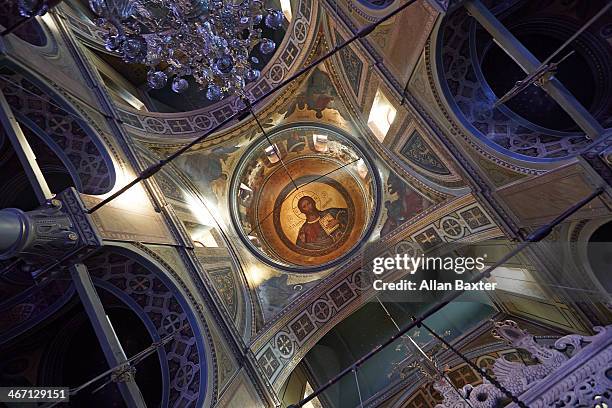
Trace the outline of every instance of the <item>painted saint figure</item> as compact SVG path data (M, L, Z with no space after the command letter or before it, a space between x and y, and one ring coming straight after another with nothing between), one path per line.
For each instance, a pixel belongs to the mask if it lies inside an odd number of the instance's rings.
M339 208L330 208L323 210L319 210L316 206L315 200L309 196L303 196L298 200L297 207L306 217L306 221L300 228L296 242L296 246L310 250L320 250L327 249L336 242L340 240L346 232L348 221L348 214L347 209Z

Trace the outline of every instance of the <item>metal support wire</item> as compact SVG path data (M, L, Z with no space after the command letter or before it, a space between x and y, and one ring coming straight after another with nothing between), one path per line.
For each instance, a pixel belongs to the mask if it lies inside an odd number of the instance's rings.
M12 25L7 28L0 33L0 36L4 37L5 36L12 33L13 32L35 17L32 17L23 17Z
M450 387L456 391L457 395L464 400L464 402L470 407L474 407L471 403L459 390L445 374L435 363L430 357L426 355L422 348L418 346L414 340L407 334L408 338L411 343L417 350L420 353L426 358L430 365L437 374L440 378L444 380ZM381 301L377 295L376 299L381 306L386 314L392 322L399 332L401 331L400 327L390 313L385 305Z
M188 327L188 323L183 325L171 333L154 342L149 346L128 359L124 362L120 364L110 368L78 386L70 389L68 391L69 396L73 396L100 380L106 377L110 376L112 377L94 390L97 391L114 381L115 377L128 372L130 368L138 364L146 358L160 349L170 342L178 334L183 330ZM51 408L61 403L60 401L42 406L45 408Z
M590 19L576 32L569 38L541 64L543 66L547 64L567 46L572 42L586 30L593 23L608 11L612 6L612 2L610 2L605 6L596 14Z
M456 291L443 297L442 301L436 305L431 307L403 329L389 338L384 342L358 359L350 366L346 368L315 391L298 402L287 408L299 408L306 404L336 383L354 368L357 368L366 361L412 329L417 326L452 302L464 293L465 290ZM604 187L599 187L586 197L569 208L547 224L539 228L527 237L528 238L494 264L481 273L475 276L467 282L473 284L480 282L482 279L490 277L492 271L497 267L502 265L515 256L532 243L542 240L551 233L554 228L604 192Z
M361 393L360 388L357 371L357 370L356 366L353 370L357 390L360 403L360 407L362 408L364 407Z
M480 374L496 387L521 408L528 408L526 404L504 387L501 383L491 376L483 369L479 367L443 338L422 321L418 325L417 323L417 327L423 327L433 336L438 340L444 344L445 346L456 354L473 369ZM413 321L417 319L413 317Z
M273 150L276 156L280 162L286 173L289 178L294 186L295 190L300 190L290 173L289 170L284 162L276 145L272 143L268 134L263 127L259 119L254 111L250 102L247 98L243 98L243 102L248 109L255 120L258 126L265 137L268 143Z
M151 165L140 173L137 177L120 189L88 210L87 213L91 214L110 202L141 181L149 178L161 170L164 166L183 154L197 144L202 142L208 137L228 124L235 119L244 117L245 113L249 113L248 106L243 110L235 113L216 125L210 130L179 149L167 157ZM265 100L276 92L308 72L313 68L334 55L358 39L367 36L379 25L390 19L405 9L417 0L407 0L406 2L380 19L364 27L360 30L352 37L323 55L317 58L312 62L300 70L290 76L252 102L250 102L252 107Z

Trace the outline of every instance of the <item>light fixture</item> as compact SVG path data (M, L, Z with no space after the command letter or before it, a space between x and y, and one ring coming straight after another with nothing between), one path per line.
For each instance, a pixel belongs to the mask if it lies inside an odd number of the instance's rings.
M90 8L100 17L95 24L106 30L105 45L107 50L117 52L125 62L149 65L147 80L149 86L154 89L162 89L170 80L172 90L177 93L185 92L189 86L188 77L192 76L201 89L206 90L207 100L216 101L230 95L244 96L244 85L260 77L260 71L252 66L260 61L251 53L257 45L262 54L272 54L277 46L273 40L263 37L263 25L274 30L282 29L285 17L281 11L264 7L264 0L90 0Z

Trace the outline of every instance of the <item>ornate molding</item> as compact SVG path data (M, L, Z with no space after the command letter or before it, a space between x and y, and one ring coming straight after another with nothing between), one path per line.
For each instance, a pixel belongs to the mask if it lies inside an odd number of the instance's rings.
M587 336L573 334L565 336L557 340L552 348L545 347L537 343L531 334L519 328L515 322L507 320L495 324L494 335L506 341L510 346L528 351L539 363L527 365L523 362L509 362L503 356L496 359L492 369L497 381L527 406L531 408L559 407L576 408L583 407L604 406L612 401L612 380L607 373L612 369L612 326L594 327L595 335ZM494 408L506 397L497 387L486 381L475 387L467 385L458 391L439 379L434 386L445 397L443 402L435 408ZM517 403L511 403L508 407L517 408Z

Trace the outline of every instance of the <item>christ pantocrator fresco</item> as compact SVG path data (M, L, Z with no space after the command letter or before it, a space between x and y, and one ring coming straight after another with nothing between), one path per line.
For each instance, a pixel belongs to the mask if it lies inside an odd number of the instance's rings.
M241 237L264 262L286 267L297 273L307 272L332 265L357 248L377 213L375 198L379 188L375 174L369 162L358 148L342 134L332 129L308 125L300 125L278 131L249 149L249 153L239 164L232 185L236 192L235 201L231 201L233 215L238 218L238 227L246 234ZM270 143L275 145L277 154L282 160L270 160Z
M344 208L328 208L324 210L318 209L315 201L312 197L305 195L300 198L297 206L301 213L305 215L306 219L304 223L299 229L296 244L298 247L310 250L322 250L331 246L340 241L347 231L348 219L348 211Z

